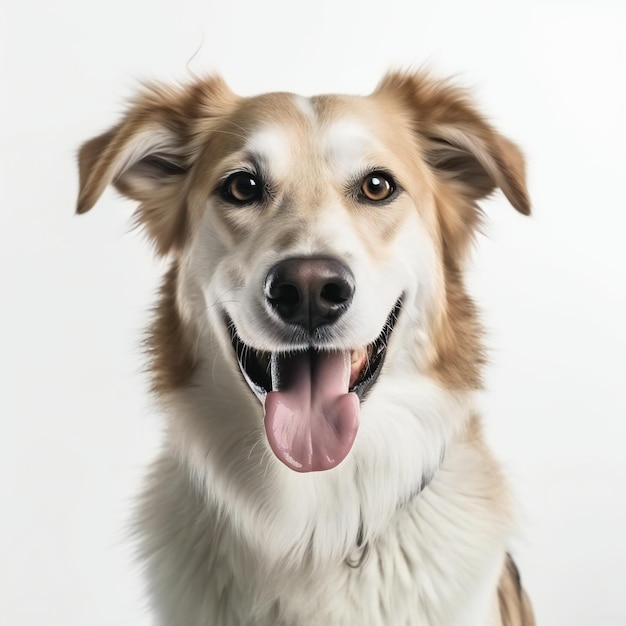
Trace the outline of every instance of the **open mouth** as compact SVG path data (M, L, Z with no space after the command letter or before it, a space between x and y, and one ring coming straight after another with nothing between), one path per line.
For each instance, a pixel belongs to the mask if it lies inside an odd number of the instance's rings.
M246 381L259 400L263 405L267 393L275 390L285 376L280 370L285 367L293 356L307 352L313 355L325 352L314 347L304 351L300 350L292 352L273 352L259 351L245 344L239 337L233 323L229 321L228 326L232 343L240 369ZM349 392L355 392L360 400L364 399L376 380L384 362L389 339L397 321L402 305L402 299L400 297L390 313L381 332L375 341L364 347L350 350L350 363Z
M358 429L360 402L364 400L374 385L383 366L388 344L402 307L402 297L394 305L377 339L366 346L350 350L324 350L313 346L300 350L277 352L258 351L247 345L240 339L232 322L228 321L231 340L241 372L249 386L264 407L265 415L264 425L270 446L278 458L290 468L300 472L327 470L336 466L346 457L351 448Z

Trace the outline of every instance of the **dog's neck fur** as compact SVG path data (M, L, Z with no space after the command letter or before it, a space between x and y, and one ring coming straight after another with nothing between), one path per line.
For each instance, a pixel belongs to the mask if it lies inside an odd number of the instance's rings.
M442 467L422 493L394 511L380 536L369 535L367 556L356 569L345 564L347 552L354 549L354 535L348 537L341 526L352 516L358 517L359 497L334 499L336 523L333 529L323 523L298 537L290 536L289 521L297 524L299 509L304 519L309 498L291 491L293 501L284 521L277 510L274 521L244 509L241 513L254 517L255 536L246 537L245 524L215 500L214 492L201 488L191 474L167 453L155 468L160 478L146 490L141 515L143 557L151 573L152 596L169 623L206 624L202 614L188 614L188 607L204 607L206 614L223 616L215 623L224 626L248 623L262 626L357 623L367 625L411 623L433 626L452 623L475 626L494 610L491 606L510 529L509 513L492 505L503 487L495 464L485 467L482 452L474 441L459 441L452 444ZM329 543L339 546L332 555L328 550ZM280 546L281 534L290 545ZM179 602L184 597L194 597L192 602ZM466 471L473 465L477 473ZM332 496L332 487L324 498Z
M356 568L361 567L369 557L370 551L370 542L364 539L365 535L363 519L361 521L354 548L348 557L345 562L349 567ZM409 497L405 502L398 503L398 511L402 508L410 508L414 499L418 497L426 487L428 487L435 477L436 473L440 468L443 463L445 454L445 445L442 449L439 466L431 472L424 473L418 487Z
M491 505L504 489L498 470L481 441L477 420L473 417L471 394L453 394L427 377L410 383L418 390L407 407L395 407L393 422L384 426L397 455L377 460L368 444L385 435L375 429L386 406L396 398L395 385L407 385L399 372L384 378L363 409L361 435L350 457L334 471L300 476L277 462L266 448L260 406L251 393L230 396L225 391L240 383L238 370L201 346L220 351L218 337L205 335L198 343L197 362L189 384L162 397L170 415L168 445L159 468L160 483L148 487L141 513L144 558L152 572L153 598L160 598L164 615L172 614L171 623L204 624L200 616L189 616L168 601L181 595L177 585L189 584L189 593L199 594L192 606L212 606L208 614L224 614L223 624L396 624L402 615L421 625L449 624L457 604L439 595L451 590L450 579L480 604L473 616L487 612L500 570L510 523L507 507ZM344 605L346 592L363 586L354 598L374 593L377 606ZM445 563L430 560L434 544L445 540L449 556ZM185 582L167 579L172 557L182 564L175 571L186 571ZM415 431L415 420L424 425L425 436L407 442L403 433ZM183 527L170 519L183 509L180 519L195 520ZM220 594L208 578L223 578ZM413 430L402 427L402 420L411 420ZM207 573L196 580L198 570ZM453 601L461 603L462 592Z

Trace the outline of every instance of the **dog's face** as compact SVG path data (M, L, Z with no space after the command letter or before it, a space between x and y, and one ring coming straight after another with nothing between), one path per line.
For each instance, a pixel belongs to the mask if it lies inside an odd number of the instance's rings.
M517 149L489 126L458 91L420 76L395 74L387 77L369 97L327 96L307 98L281 93L243 99L232 94L220 79L209 79L175 91L155 87L141 96L120 125L85 145L81 152L81 189L78 212L89 210L109 181L141 204L138 214L160 253L172 255L176 264L175 303L190 342L218 344L226 359L239 366L240 383L263 409L265 429L272 450L283 463L298 471L326 470L336 466L349 454L359 427L361 408L377 395L381 371L392 372L401 381L408 370L427 376L455 391L478 387L481 353L471 303L464 294L459 273L479 215L475 202L498 185L519 212L530 212L523 180L523 161Z

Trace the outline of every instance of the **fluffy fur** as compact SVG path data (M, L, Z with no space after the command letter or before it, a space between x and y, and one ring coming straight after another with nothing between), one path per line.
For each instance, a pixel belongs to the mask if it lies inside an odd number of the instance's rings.
M366 97L332 95L304 98L283 92L240 99L216 76L173 88L155 84L140 92L119 125L81 147L78 213L88 212L109 183L140 204L135 217L172 266L165 275L148 341L153 387L167 417L167 442L152 468L140 502L137 531L152 604L161 624L172 626L311 626L315 625L528 626L535 622L508 547L515 528L513 507L503 475L483 440L473 399L480 386L484 357L476 309L464 287L463 266L481 217L477 203L498 186L519 213L530 213L521 153L478 113L463 91L423 74L391 73ZM323 472L295 473L271 453L263 427L263 408L240 373L226 319L251 350L277 352L291 349L263 301L263 282L271 266L283 258L317 256L340 258L353 272L356 288L350 309L335 323L322 348L353 351L374 342L399 296L403 301L379 378L361 404L360 427L351 452L337 467ZM252 166L263 169L264 203L234 207L219 192L227 175ZM398 192L385 204L367 203L354 191L365 174L378 169L393 173Z

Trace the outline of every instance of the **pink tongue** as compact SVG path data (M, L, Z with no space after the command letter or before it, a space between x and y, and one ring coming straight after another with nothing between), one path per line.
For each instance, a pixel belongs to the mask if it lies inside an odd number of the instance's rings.
M273 355L271 364L273 389L279 389L268 393L265 400L265 430L271 447L278 458L289 467L300 472L327 470L336 466L346 457L352 446L358 429L359 411L359 400L357 394L348 392L351 366L349 352L321 352L310 350L283 356Z

